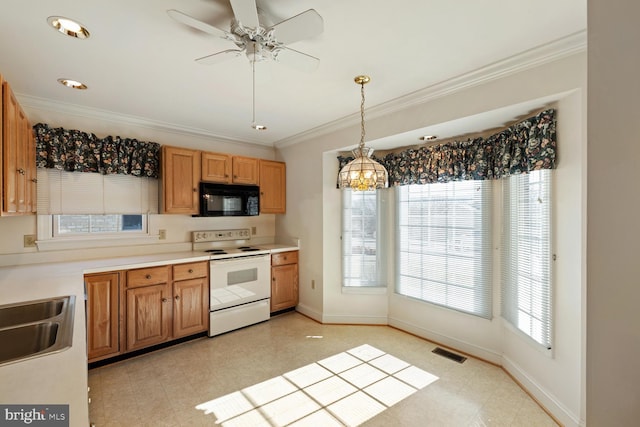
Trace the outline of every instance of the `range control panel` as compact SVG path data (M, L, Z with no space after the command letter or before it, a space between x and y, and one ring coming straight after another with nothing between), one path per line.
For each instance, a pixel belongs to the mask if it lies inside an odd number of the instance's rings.
M251 238L251 233L250 229L231 229L227 230L219 230L197 231L192 231L192 243L223 241L232 240L246 240Z

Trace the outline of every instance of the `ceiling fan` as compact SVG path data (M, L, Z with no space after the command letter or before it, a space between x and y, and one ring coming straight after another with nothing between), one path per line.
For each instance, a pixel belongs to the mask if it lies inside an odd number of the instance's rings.
M310 55L291 49L287 45L294 42L316 36L323 32L323 18L313 9L307 10L272 26L264 25L260 22L261 11L259 11L254 0L229 0L235 17L231 22L229 30L221 29L196 19L180 11L173 9L167 11L168 15L175 20L191 27L233 42L237 48L224 50L194 60L200 64L208 65L218 63L245 54L251 63L267 60L272 60L290 65L305 71L312 71L318 66L319 59Z

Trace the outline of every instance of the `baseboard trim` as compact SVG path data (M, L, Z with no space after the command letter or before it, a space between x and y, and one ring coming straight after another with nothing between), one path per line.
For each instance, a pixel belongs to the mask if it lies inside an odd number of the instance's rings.
M388 325L428 340L486 361L502 367L502 355L492 350L470 343L460 340L454 339L423 327L391 317L388 317Z
M578 427L585 426L586 422L566 408L554 395L550 393L533 379L518 365L506 356L502 356L502 368L550 415L558 423L563 426L572 427Z

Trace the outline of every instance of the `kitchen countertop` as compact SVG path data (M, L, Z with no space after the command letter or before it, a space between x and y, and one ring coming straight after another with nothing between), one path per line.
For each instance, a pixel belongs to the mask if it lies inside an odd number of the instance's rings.
M76 295L72 347L57 353L52 353L39 357L0 366L0 404L69 404L70 426L89 426L87 383L88 370L87 363L86 332L86 323L84 301L84 274L98 273L102 272L208 260L209 256L206 252L188 251L182 252L108 258L59 263L50 263L4 267L0 267L0 305L68 295ZM274 253L300 249L296 246L281 244L265 244L260 246Z

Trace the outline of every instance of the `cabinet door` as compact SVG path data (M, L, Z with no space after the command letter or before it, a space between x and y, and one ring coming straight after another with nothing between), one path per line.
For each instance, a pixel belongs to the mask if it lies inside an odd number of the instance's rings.
M35 148L31 126L24 112L18 103L10 87L7 82L2 82L2 105L3 125L1 129L2 133L2 161L3 177L2 181L3 203L2 212L9 215L22 214L32 214L35 210Z
M127 297L127 350L132 350L164 342L168 339L170 335L172 308L172 300L169 285L163 284L136 288L127 289L126 293Z
M117 355L120 351L119 316L119 274L115 272L102 274L89 275L85 276L85 286L87 298L86 309L88 358L90 362L94 359Z
M298 302L298 263L272 267L271 305L271 312L273 312L296 306Z
M260 209L261 213L276 213L281 214L286 212L286 168L285 163L265 160L260 160Z
M20 132L19 105L7 82L2 83L3 101L3 144L2 151L3 187L3 202L2 213L15 214L18 212L18 195L17 191L19 171L18 170L18 157L17 150L19 145L18 142Z
M173 325L173 337L178 338L207 330L208 326L208 282L205 277L195 279L179 281L174 282L174 302Z
M162 213L189 214L197 214L199 209L198 185L200 177L200 152L176 147L162 146Z
M231 155L206 152L201 153L202 161L202 167L201 180L203 181L221 183L231 183L232 165Z
M259 177L258 173L259 169L259 159L239 156L233 156L232 161L232 173L233 177L232 181L236 184L257 185L259 181Z

